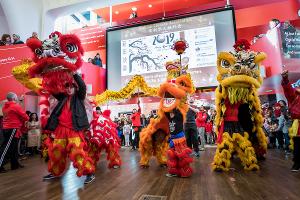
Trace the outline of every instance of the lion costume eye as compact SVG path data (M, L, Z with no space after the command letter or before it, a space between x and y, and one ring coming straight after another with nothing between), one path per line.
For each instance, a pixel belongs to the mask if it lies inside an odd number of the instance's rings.
M39 55L39 56L43 54L43 52L40 48L36 48L38 49L35 49L35 54Z
M180 85L186 87L187 85L183 80L182 82L181 80Z
M227 60L223 59L221 61L221 66L224 68L229 68L230 66L230 64Z
M67 45L66 43L66 47L68 51L74 53L72 52L77 52L78 50L78 49L77 45L68 43Z
M251 70L258 70L259 68L258 64L254 63L251 63L250 66L249 66Z

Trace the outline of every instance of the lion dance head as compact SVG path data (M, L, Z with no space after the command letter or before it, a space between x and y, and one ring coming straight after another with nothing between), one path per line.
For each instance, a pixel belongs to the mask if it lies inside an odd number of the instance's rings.
M266 57L265 53L259 52L255 52L250 50L250 45L247 40L239 40L234 46L236 52L220 52L218 56L217 62L217 66L218 72L217 79L221 86L230 88L228 91L231 103L238 102L236 101L247 100L243 98L248 96L251 88L257 90L261 85L263 80L260 74L260 64Z
M62 34L58 32L53 32L55 33L50 34L49 39L42 41L38 40L40 39L32 38L28 39L26 43L27 45L32 51L34 53L33 60L36 63L30 67L28 73L31 78L36 77L42 77L42 88L51 94L61 93L65 93L65 86L68 84L76 84L73 80L72 73L76 71L81 67L82 63L83 48L82 47L80 41L77 36L69 34Z
M166 82L160 85L158 92L158 96L160 96L161 97L159 109L164 112L169 112L176 108L180 110L183 113L187 112L188 106L186 105L187 97L193 93L195 89L190 74L186 72L188 66L181 66L179 59L174 61L170 61L165 64L168 73Z

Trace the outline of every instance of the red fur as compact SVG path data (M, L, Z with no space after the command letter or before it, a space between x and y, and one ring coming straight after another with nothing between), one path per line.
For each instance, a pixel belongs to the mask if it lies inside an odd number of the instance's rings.
M52 94L64 93L66 92L65 85L67 83L73 83L73 78L71 74L67 72L57 71L58 72L53 72L45 74L43 78L42 85L44 89L48 91Z
M62 51L63 51L71 58L77 57L81 57L84 53L84 51L79 38L75 35L71 34L67 34L65 35L61 35L60 38L60 44ZM76 52L72 53L67 50L67 46L68 42L70 44L76 44L78 48L78 52Z
M26 41L26 45L31 49L34 55L33 57L33 61L36 62L38 61L37 55L34 53L36 49L40 48L41 50L42 46L42 42L38 39L34 38L31 38Z
M49 115L49 112L47 108L45 108L41 111L41 115Z
M104 110L103 112L103 116L108 117L109 119L111 112L110 110Z
M40 100L39 105L44 105L48 107L50 106L50 104L48 100L49 99L43 99L45 100Z
M95 170L94 163L92 159L88 157L86 157L83 162L82 167L83 175L87 175L93 173ZM91 167L89 168L87 167L87 163L89 163Z
M176 168L169 168L168 171L168 173L173 174L179 175L179 170Z
M85 152L78 148L79 149L75 149L70 155L70 156L71 161L72 159L73 165L75 168L79 168L80 167L80 163L79 163L76 161L80 158L85 159L86 155L85 156Z
M61 159L66 156L66 154L65 150L62 145L58 144L53 144L55 145L50 146L49 150L48 153L49 151L49 155L50 159L54 162L58 162ZM60 154L56 155L54 155L58 152Z
M75 65L70 63L66 61L62 58L56 57L46 57L48 58L43 58L38 61L35 65L29 68L29 76L32 78L42 74L45 67L54 65L55 66L62 66L72 72L75 71L80 68L80 67L82 63L81 59L78 59ZM43 74L42 76L44 76Z
M180 173L180 177L190 177L192 175L193 171L191 167L187 166L186 167L180 168L179 173Z

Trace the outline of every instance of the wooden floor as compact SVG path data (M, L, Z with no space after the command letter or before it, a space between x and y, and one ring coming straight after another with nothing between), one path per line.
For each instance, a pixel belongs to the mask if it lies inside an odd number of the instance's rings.
M0 174L0 200L8 199L17 200L24 199L37 200L49 199L53 200L60 199L68 199L73 200L80 199L121 200L143 199L142 196L146 194L149 195L166 196L165 199L176 200L233 200L237 199L254 200L258 199L261 200L282 200L286 199L293 200L300 200L300 173L293 173L289 171L292 163L291 156L287 157L281 152L277 150L269 150L267 160L261 163L261 170L257 172L244 172L240 165L239 160L235 159L231 170L227 173L217 173L211 171L210 166L215 148L207 148L207 151L201 153L201 157L192 164L195 172L191 178L171 178L165 177L166 169L158 167L153 159L150 169L140 169L138 165L139 157L138 152L133 152L128 149L121 149L121 156L123 159L123 164L121 169L111 170L106 167L106 162L102 155L102 161L98 163L98 167L96 175L96 179L91 185L83 185L84 177L80 178L76 177L74 169L71 167L61 179L54 180L47 182L42 182L42 176L47 174L46 165L39 157L30 158L24 161L25 168L3 174ZM160 198L145 198L149 200L157 200Z

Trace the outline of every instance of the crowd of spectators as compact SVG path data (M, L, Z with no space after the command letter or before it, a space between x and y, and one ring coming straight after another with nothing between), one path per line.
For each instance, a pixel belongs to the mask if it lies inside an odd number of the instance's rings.
M203 152L205 149L205 145L207 144L211 145L215 144L216 140L216 134L214 130L214 120L216 115L216 111L212 108L206 108L202 105L199 109L195 106L192 106L196 108L194 109L195 113L192 117L195 122L195 128L188 131L188 124L185 124L185 130L186 134L195 135L196 140L191 136L187 135L186 138L191 138L190 145L195 151L196 156L200 154L197 153L198 149ZM125 147L130 147L133 149L137 149L136 144L134 144L135 138L140 136L134 132L136 128L132 122L132 116L134 112L123 113L119 113L119 116L114 118L114 122L117 124L118 134L121 141L121 145ZM142 113L140 115L140 121L141 129L147 126L150 122L151 118L157 118L157 111L153 110L148 114L146 115ZM196 146L196 148L192 147Z
M268 139L268 147L271 148L276 148L280 149L285 150L286 153L290 153L289 146L290 142L289 135L289 129L292 125L293 121L291 117L286 103L284 100L280 100L272 106L267 103L262 106L263 107L264 123L263 127L265 131L266 135Z
M25 43L21 40L19 35L15 34L9 35L11 34L3 34L0 41L0 46L16 45L17 44L23 44ZM38 34L35 32L33 32L31 37L29 38L38 38Z

